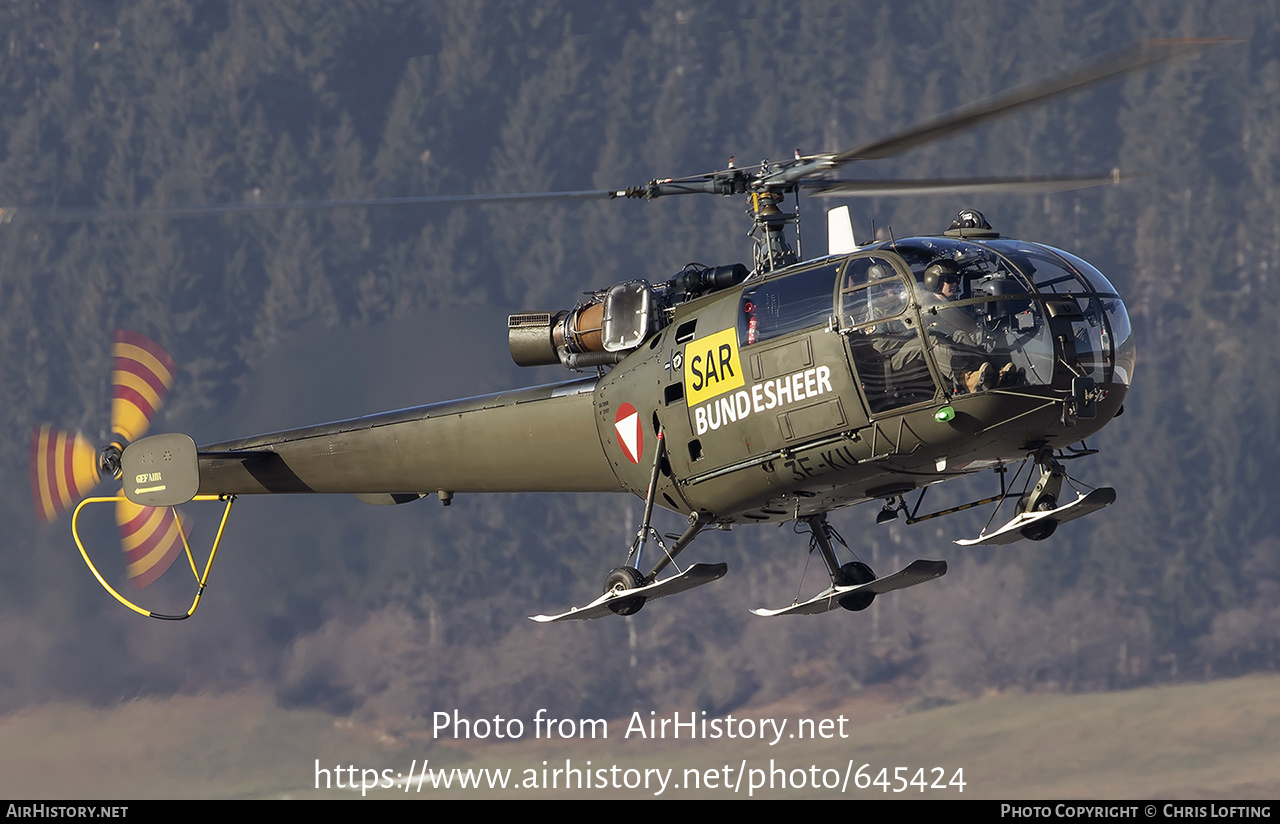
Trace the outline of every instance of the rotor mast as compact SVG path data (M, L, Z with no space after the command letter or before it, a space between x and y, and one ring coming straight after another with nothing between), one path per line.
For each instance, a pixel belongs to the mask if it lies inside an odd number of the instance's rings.
M781 208L785 195L810 187L818 197L848 196L855 197L952 192L1048 192L1119 183L1120 173L1087 177L985 178L898 181L830 179L826 174L838 167L860 161L886 159L992 121L1032 105L1144 68L1199 52L1208 47L1234 41L1219 37L1146 40L1068 72L1015 88L955 110L891 136L841 152L802 156L797 151L794 160L771 164L767 159L754 168L737 169L731 158L727 169L707 174L677 179L653 180L646 184L606 193L607 198L641 198L649 200L667 195L700 193L749 196L747 212L754 224L750 234L755 242L753 276L799 261L785 236L786 225L799 222L799 211L788 213Z
M727 169L709 174L677 179L652 180L645 184L611 192L609 197L652 200L659 197L688 194L747 195L747 214L752 220L752 229L748 234L754 241L752 276L769 272L799 262L800 256L787 239L786 226L799 223L798 193L800 181L835 167L834 154L801 157L797 150L795 160L780 164L771 164L766 158L755 169L738 169L731 156ZM797 209L792 212L783 211L785 196L793 192L797 194Z

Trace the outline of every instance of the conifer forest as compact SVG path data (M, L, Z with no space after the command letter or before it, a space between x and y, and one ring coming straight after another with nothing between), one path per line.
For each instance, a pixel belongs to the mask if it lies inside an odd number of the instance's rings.
M1280 6L1260 0L756 1L240 0L32 0L0 8L0 205L17 209L0 228L0 450L6 467L0 594L0 711L61 698L106 705L132 698L263 687L282 705L425 726L431 707L623 716L640 700L720 712L779 699L804 686L849 691L877 683L942 695L1005 689L1099 691L1274 670L1280 663L1280 509L1271 472L1280 452ZM475 495L378 509L346 497L246 497L238 503L200 612L182 625L144 620L103 594L77 555L67 520L43 526L33 512L27 469L31 426L46 421L103 443L108 429L111 331L131 328L160 342L180 365L176 384L152 431L186 431L201 443L573 377L560 367L516 368L506 349L509 312L571 308L582 293L633 277L663 282L687 264L751 263L741 198L304 209L121 220L38 220L41 209L90 210L614 188L802 153L844 150L1147 38L1220 37L1237 40L1010 116L857 171L870 177L1127 174L1123 185L1046 195L883 197L803 203L804 255L825 254L825 206L849 204L857 237L940 233L961 207L979 208L1002 234L1063 247L1095 264L1119 289L1133 319L1139 362L1124 414L1088 443L1101 452L1070 468L1089 484L1115 486L1118 503L1039 542L966 550L951 543L982 528L986 509L912 525L875 525L876 503L834 512L832 522L878 572L923 556L951 563L945 579L883 597L868 612L762 620L747 610L783 604L825 574L790 524L705 533L685 558L730 564L725 580L652 605L633 617L539 627L525 617L586 602L626 553L644 502L619 495ZM182 561L138 599L182 611L194 587ZM85 528L108 581L125 580L110 516ZM987 474L938 490L952 504L994 493ZM205 546L221 512L192 507L197 546ZM658 528L679 533L682 519L664 512Z

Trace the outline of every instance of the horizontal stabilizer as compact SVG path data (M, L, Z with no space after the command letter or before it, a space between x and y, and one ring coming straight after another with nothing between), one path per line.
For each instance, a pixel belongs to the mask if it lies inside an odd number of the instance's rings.
M426 496L421 493L360 493L355 496L361 501L368 504L382 506L397 505L414 501Z

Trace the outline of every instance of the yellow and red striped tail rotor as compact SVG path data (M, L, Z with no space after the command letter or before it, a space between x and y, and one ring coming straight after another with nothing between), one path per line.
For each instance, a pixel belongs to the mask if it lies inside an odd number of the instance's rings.
M144 588L161 576L177 558L184 548L184 535L189 533L189 526L183 522L173 507L146 507L121 498L116 504L116 518L126 559L128 576L136 589Z
M56 429L48 425L33 428L30 458L30 470L34 503L38 515L44 522L51 522L95 488L100 480L97 462L97 451L89 441L81 435Z
M112 403L112 429L118 440L100 454L85 437L43 425L32 430L30 474L35 507L40 518L49 523L88 495L101 481L100 458L106 467L119 461L121 450L142 437L160 408L177 373L175 362L159 345L139 333L119 329L113 336ZM126 557L129 577L136 588L143 588L161 576L184 549L185 526L172 508L148 507L132 503L121 495L116 506L116 517Z
M118 330L113 337L113 373L112 430L127 443L132 443L144 435L172 385L177 370L174 361L160 346L141 334L125 330Z

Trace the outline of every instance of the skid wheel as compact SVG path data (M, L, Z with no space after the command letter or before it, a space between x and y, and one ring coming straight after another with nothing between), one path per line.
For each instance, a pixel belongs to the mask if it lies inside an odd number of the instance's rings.
M858 561L854 561L842 565L836 574L835 583L839 586L848 586L869 583L877 579L875 574L867 564ZM840 597L838 602L842 608L851 611L861 611L867 609L875 599L875 593L859 592L853 592Z
M613 569L607 577L603 590L605 594L612 592L638 588L645 585L644 576L635 568L624 566ZM608 602L607 606L613 613L621 615L631 615L637 613L644 605L647 599L642 595L637 595Z
M1057 521L1051 518L1046 518L1023 528L1020 532L1025 538L1035 541L1045 540L1056 531ZM1049 511L1058 507L1054 496L1046 495L1036 504L1035 511Z

